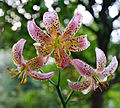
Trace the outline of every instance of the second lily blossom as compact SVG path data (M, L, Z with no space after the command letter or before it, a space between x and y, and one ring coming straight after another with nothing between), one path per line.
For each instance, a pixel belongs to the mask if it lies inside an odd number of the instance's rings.
M32 59L27 61L28 60L24 60L22 53L23 48L26 41L25 39L20 39L18 42L13 45L12 52L12 57L14 64L18 67L16 68L9 69L11 68L7 67L7 68L10 72L10 73L12 76L12 78L16 78L14 77L18 76L18 80L22 75L23 77L20 83L21 84L23 84L27 82L27 76L28 76L33 79L36 80L40 81L44 81L50 79L52 76L53 78L53 76L55 72L45 73L44 74L36 72L37 71L42 67L43 67L48 60L49 57L36 57Z
M95 90L98 86L101 90L101 85L100 87L99 83L103 84L104 87L104 83L102 83L106 81L108 76L112 75L115 71L118 65L118 62L115 56L112 59L112 60L108 66L106 68L106 57L103 51L98 48L94 49L96 50L97 65L97 69L94 69L90 66L82 61L78 59L73 59L73 64L76 69L80 74L82 76L88 80L81 82L72 82L69 80L68 79L68 83L70 87L70 88L76 91L81 91L85 94L86 94L91 90Z
M90 44L88 40L87 39L87 35L77 36L79 37L72 38L79 29L80 28L80 24L82 17L83 16L79 13L76 13L74 17L72 19L68 25L65 29L63 33L64 34L61 34L60 29L60 25L58 16L56 12L55 11L51 12L46 12L43 16L43 21L45 25L46 29L48 33L48 35L39 28L37 26L34 21L35 20L28 21L28 30L32 39L36 41L37 43L38 44L34 44L36 48L37 52L40 57L45 57L49 55L54 51L56 65L60 68L64 68L69 65L72 65L71 60L67 52L74 51L80 51L84 50L88 48Z

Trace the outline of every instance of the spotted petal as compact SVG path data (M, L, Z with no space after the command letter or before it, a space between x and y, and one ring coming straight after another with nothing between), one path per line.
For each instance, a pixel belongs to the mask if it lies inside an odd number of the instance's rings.
M64 49L63 50L60 46L56 48L54 53L55 55L55 59L56 65L60 68L64 68L69 65L73 65L71 63L71 59L70 58L67 54Z
M90 86L86 89L80 92L84 93L82 94L86 94L91 90L96 90L94 89L98 88L98 84L93 80L88 80L91 82Z
M18 42L13 45L12 50L12 58L13 60L15 65L20 66L23 64L24 65L25 64L24 59L22 55L23 48L26 41L25 39L20 39Z
M43 16L43 21L45 25L47 31L52 37L56 37L56 36L61 34L60 29L59 19L57 14L54 10L53 12L46 12Z
M54 48L52 45L46 46L40 46L39 43L36 43L32 45L36 46L35 47L37 51L38 56L43 57L49 56L52 52Z
M78 82L72 82L69 80L67 80L69 85L72 90L78 91L82 91L88 88L90 85L91 84L90 81Z
M26 63L28 67L31 71L37 71L38 70L45 65L45 64L48 60L49 57L36 57L32 59L26 62Z
M62 41L64 41L68 40L79 30L81 22L82 16L80 13L76 13L75 15L70 22L67 27L66 27L64 32L61 38Z
M80 74L82 76L86 78L87 79L91 79L93 75L95 75L96 74L94 69L90 66L82 61L78 59L73 59L73 64L76 69Z
M87 94L91 89L92 91L92 83L87 89L80 91L84 94Z
M43 73L39 73L34 71L29 71L28 73L29 77L35 80L42 81L48 80L48 79L52 78L55 72L44 73L43 75Z
M69 40L65 42L65 48L69 50L70 51L81 51L87 49L90 45L90 43L87 39L87 35L83 36L80 36Z
M97 48L95 49L96 53L97 65L97 70L99 71L103 71L106 66L106 57L104 53L101 49Z
M112 61L110 63L101 73L103 76L104 77L106 77L115 72L116 68L117 70L118 62L116 57L115 55L112 59Z
M33 40L34 40L42 44L47 44L47 45L52 43L52 41L53 39L39 28L35 23L34 20L30 20L30 22L29 20L27 25L29 33Z

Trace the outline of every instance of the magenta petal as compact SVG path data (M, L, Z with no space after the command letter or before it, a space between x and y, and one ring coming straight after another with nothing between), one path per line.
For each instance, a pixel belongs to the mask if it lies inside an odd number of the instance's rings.
M69 80L67 80L69 85L72 90L78 91L82 91L86 89L90 86L90 81L78 82L72 82Z
M45 46L46 45L42 46L41 46L37 43L32 44L35 46L38 56L43 57L49 56L53 51L54 50L54 46L53 45L49 45Z
M43 73L39 73L34 71L29 71L28 74L32 79L40 81L45 81L53 77L53 76L55 72L44 73L43 75Z
M90 43L87 39L87 35L81 35L83 36L79 36L71 39L65 42L65 46L64 46L67 50L71 51L75 51L73 52L77 51L81 51L87 49L90 45Z
M65 29L63 34L61 38L62 41L65 41L69 39L73 36L74 36L75 33L79 30L81 22L82 16L80 13L76 13L75 15Z
M110 63L101 73L103 76L104 77L106 77L115 72L116 68L117 70L118 62L116 57L115 55L112 59L112 61Z
M29 20L27 25L29 33L33 40L34 40L42 44L47 44L47 45L52 43L52 38L48 36L50 35L48 35L44 32L35 24L34 20L30 20L30 22Z
M43 21L45 25L47 31L53 38L56 37L56 36L61 34L60 29L59 19L57 14L54 10L53 12L48 12L44 13L43 17Z
M106 57L104 53L101 49L97 48L94 50L96 51L97 65L97 70L99 71L103 71L106 66Z
M23 48L26 41L25 39L20 39L18 42L13 45L12 50L12 58L13 60L15 65L20 66L25 64L22 54Z
M95 75L96 74L94 69L90 66L82 61L78 59L73 59L73 64L76 69L80 74L82 76L86 78L87 79L91 79L93 75Z
M48 60L49 57L36 57L32 59L26 62L26 63L28 67L31 71L37 71L38 70L45 65Z

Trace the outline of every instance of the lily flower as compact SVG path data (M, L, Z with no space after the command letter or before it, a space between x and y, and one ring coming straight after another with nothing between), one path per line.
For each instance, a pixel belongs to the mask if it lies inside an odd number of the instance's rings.
M87 35L77 36L79 37L72 38L79 29L80 27L82 16L80 13L76 13L75 15L70 22L61 35L60 29L60 25L58 16L56 12L55 11L51 12L46 12L43 16L43 21L45 25L47 32L48 33L43 32L35 23L34 20L32 20L28 21L28 29L29 33L33 40L40 44L34 44L35 47L37 51L39 57L45 57L49 55L54 51L55 60L56 64L59 68L64 68L69 65L72 65L71 60L69 56L70 55L70 51L80 51L84 50L88 48L90 44L88 40L87 39ZM67 54L69 51L69 55Z
M24 59L22 55L22 51L25 43L27 41L24 39L20 39L18 42L13 45L12 50L12 57L14 64L18 67L16 68L9 69L11 68L7 67L7 68L10 72L11 76L12 74L12 79L16 77L18 75L19 75L18 78L19 79L23 74L23 77L20 83L21 84L23 84L27 82L27 76L28 76L33 79L36 80L40 81L44 81L50 79L54 74L54 72L50 72L50 73L43 74L36 72L38 70L46 63L49 57L36 57L32 59L27 61L25 60Z
M68 78L68 83L71 89L75 90L76 91L80 91L84 94L87 94L90 90L94 90L99 87L101 89L99 90L103 90L101 88L101 84L105 87L104 83L102 82L104 82L108 79L106 78L111 75L112 77L113 75L113 74L115 71L118 65L118 62L115 55L112 59L112 60L108 66L106 68L106 57L104 53L101 49L97 48L95 49L96 53L97 65L97 69L94 69L89 65L78 59L73 59L73 64L76 69L79 73L80 75L86 79L88 80L81 82L71 82Z

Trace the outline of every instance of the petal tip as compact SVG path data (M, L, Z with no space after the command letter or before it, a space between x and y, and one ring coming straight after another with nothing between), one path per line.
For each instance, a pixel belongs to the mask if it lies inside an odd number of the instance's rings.
M34 19L30 20L27 22L27 24L28 29L30 25L34 23Z
M41 44L39 43L35 43L32 45L37 46L41 46Z
M17 42L25 42L27 41L23 38L22 38Z
M67 79L68 83L71 82L69 79Z
M50 73L55 74L55 72L52 72Z
M97 46L95 49L95 51L101 50L101 48L100 50Z
M118 66L118 61L116 56L115 56L111 59L115 61L117 66Z

